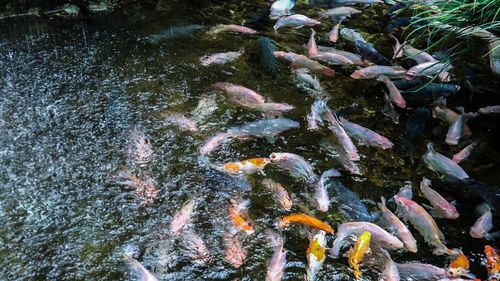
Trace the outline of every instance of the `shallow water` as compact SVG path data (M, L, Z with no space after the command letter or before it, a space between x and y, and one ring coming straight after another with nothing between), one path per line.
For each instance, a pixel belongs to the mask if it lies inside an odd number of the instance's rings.
M250 87L274 102L287 102L297 108L284 116L300 122L301 128L287 131L274 140L234 141L209 156L214 164L260 156L266 157L272 152L290 152L300 154L313 164L317 173L340 165L319 149L320 139L332 136L327 129L312 133L306 130L306 116L314 99L296 88L287 65L280 62L280 74L275 79L264 74L256 61L257 36L222 35L214 39L198 33L193 36L157 45L146 45L137 39L177 24L241 23L250 13L266 7L266 0L253 5L231 1L223 5L207 5L199 11L186 3L159 13L138 7L125 8L106 15L92 16L88 19L31 19L0 23L3 30L0 35L0 206L0 280L134 280L123 261L122 246L132 243L140 249L139 260L161 280L263 280L273 248L266 246L263 233L266 228L276 228L277 218L286 214L278 208L260 182L265 176L250 176L251 191L243 191L238 183L207 168L197 151L207 138L229 127L264 118L261 114L233 106L222 98L218 100L218 110L200 122L200 133L182 132L162 121L161 114L165 112L190 112L203 94L208 93L213 82L226 81ZM415 194L422 175L432 179L434 188L456 202L461 216L457 221L437 220L446 237L448 247L460 247L471 260L473 273L485 277L479 256L486 241L469 238L468 231L476 217L472 212L478 201L469 201L459 191L451 190L425 167L421 158L428 140L436 142L437 150L449 156L459 150L443 145L447 127L432 124L441 131L435 136L430 129L416 142L405 137L405 123L410 111L400 111L400 124L396 125L383 116L383 85L374 81L354 81L348 77L350 70L337 69L339 74L331 80L321 78L323 86L330 95L329 106L335 109L358 104L348 118L385 135L396 144L389 152L360 146L362 176L353 177L343 171L341 180L361 197L373 201L393 195L408 180L412 181ZM141 128L152 141L155 157L146 167L130 167L135 173L152 177L158 184L158 197L153 203L143 204L131 189L113 183L112 177L127 167L127 141L132 125ZM230 198L236 194L251 199L250 216L255 221L256 234L244 238L243 242L248 251L248 261L239 269L234 271L224 260L223 235L230 223L227 213ZM214 258L213 263L207 266L195 265L181 253L180 244L169 236L168 229L173 213L192 195L201 199L192 225L206 242ZM476 136L485 140L463 167L474 178L495 185L500 183L499 167L498 126L476 122ZM345 220L335 207L327 215L316 211L307 201L307 188L282 171L269 167L266 176L282 183L293 195L295 205L292 211L308 212L334 225ZM285 280L303 280L306 263L307 234L296 226L283 232L289 252ZM309 36L309 30L272 32L272 26L262 25L259 29L279 44L278 48L299 51ZM236 62L222 67L201 67L199 58L208 53L239 50L243 46L247 53ZM393 253L393 259L398 262L413 260L445 266L446 258L433 256L419 234L413 231L419 243L419 254ZM320 276L325 280L350 280L346 258L337 260L327 259ZM373 7L344 25L372 33L381 32L382 27L363 27L363 22L381 12L381 7ZM376 280L376 272L365 272L366 280ZM316 29L326 33L331 26L324 26ZM340 43L340 48L353 48L347 43ZM390 55L391 46L380 49ZM373 212L376 205L368 203Z

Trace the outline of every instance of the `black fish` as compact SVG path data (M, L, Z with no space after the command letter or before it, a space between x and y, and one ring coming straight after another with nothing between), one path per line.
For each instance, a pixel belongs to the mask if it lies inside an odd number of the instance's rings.
M378 65L392 65L389 60L388 60L376 50L373 46L368 43L358 40L356 40L355 43L356 46L359 54L360 54L369 61Z
M191 24L190 25L178 26L171 27L158 33L147 36L139 40L152 44L157 44L166 41L176 39L182 37L186 37L191 36L193 32L202 28L203 26L199 25Z
M408 118L406 126L408 134L411 139L414 139L422 135L427 123L431 120L431 112L426 108L419 108Z
M354 192L350 190L338 180L332 180L328 182L328 186L327 190L331 190L335 193L334 197L334 201L337 202L339 208L343 213L354 221L361 221L370 222L375 219L370 213L363 202L361 202L360 198Z
M409 80L402 79L393 81L394 85L400 90L406 90L420 86L422 86L430 81L430 79L425 77L414 77L413 79Z
M273 76L277 75L278 66L277 68L276 57L274 56L274 52L276 49L274 45L271 40L267 37L261 37L260 36L259 43L260 51L259 49L260 62L263 68L267 73L272 75Z
M472 195L481 199L487 203L491 207L494 216L499 217L500 203L500 188L498 187L489 185L478 181L471 178L464 179L462 180L452 176L448 175L444 177L444 181L448 183L453 185L453 188L458 187L464 190L468 194Z
M428 104L441 97L448 97L460 90L460 86L456 84L435 83L431 83L425 84L405 90L402 94L407 102L413 105L424 105Z
M247 21L247 24L250 25L256 25L260 23L264 24L265 23L271 22L270 17L269 19L270 11L269 9L264 9L264 10L256 12L250 15Z
M386 33L390 33L393 29L404 26L407 26L411 24L411 17L399 17L395 19L395 20L388 24L385 30Z

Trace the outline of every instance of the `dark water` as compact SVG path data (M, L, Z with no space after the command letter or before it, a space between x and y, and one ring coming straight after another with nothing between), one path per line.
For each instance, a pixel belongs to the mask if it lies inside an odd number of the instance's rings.
M168 4L163 13L137 7L125 8L107 15L74 20L56 19L33 19L0 23L0 222L0 280L133 280L123 261L122 245L133 243L140 248L139 260L161 280L263 280L272 249L265 245L263 233L266 228L276 228L277 219L284 215L259 183L265 176L251 176L252 191L242 192L235 183L207 169L200 160L198 150L208 137L231 126L262 118L261 114L234 107L226 101L219 101L217 111L200 122L200 133L184 133L162 121L161 113L171 111L187 113L194 109L201 96L209 91L212 83L226 81L251 87L273 102L286 102L298 107L286 116L301 123L301 128L285 132L273 142L262 140L231 143L210 156L211 162L220 163L260 156L266 157L272 152L290 152L302 155L314 165L317 173L340 165L319 149L320 140L332 134L326 130L312 133L306 130L305 117L314 99L297 89L287 66L280 63L280 74L275 78L263 74L256 60L257 36L220 35L215 39L200 34L158 45L146 45L136 40L174 25L191 23L209 25L220 23L242 23L249 14L267 7L266 0L255 3L231 1L223 4L197 6L186 3ZM460 247L471 260L473 273L484 276L479 256L486 241L469 238L468 231L476 218L473 211L478 202L464 197L460 190L450 189L426 168L421 159L427 141L434 141L438 151L450 156L460 149L443 145L447 128L436 122L415 142L405 137L405 122L412 110L400 111L400 125L395 125L380 112L384 105L383 85L374 81L354 81L348 77L351 70L338 69L339 74L333 79L322 79L322 84L331 97L329 105L336 109L357 103L349 118L388 137L396 144L390 152L360 146L362 176L353 177L344 172L341 180L361 197L373 201L393 195L408 180L412 181L415 193L422 176L432 178L434 188L451 200L456 200L461 217L457 221L437 220L449 247ZM158 184L158 198L152 204L142 204L131 190L113 183L109 179L127 165L127 138L133 125L141 127L153 142L154 158L145 168L136 168L136 172L153 178ZM249 255L246 264L236 271L224 261L223 234L230 224L227 211L231 195L242 195L251 199L250 216L255 221L256 233L243 239ZM194 220L194 228L206 242L214 258L213 264L206 266L195 265L181 253L180 244L169 237L168 227L173 214L191 195L201 198ZM498 171L499 151L497 143L498 126L489 119L470 122L475 135L485 140L463 166L472 177L496 185L500 183ZM294 211L308 212L334 225L345 220L335 206L326 214L315 211L306 199L307 189L284 172L272 168L266 169L266 176L284 184L294 198ZM290 253L284 280L303 280L306 263L307 235L296 226L283 232ZM382 38L381 7L373 7L344 25L363 31L388 56L391 51L390 40ZM309 30L272 32L272 26L263 24L257 28L278 43L278 48L300 52L309 35ZM208 53L237 50L243 47L247 51L241 60L226 66L203 68L198 59ZM419 254L393 253L394 261L420 261L446 266L445 257L435 257L417 232L413 232L419 243ZM326 259L321 275L321 280L351 280L346 259ZM366 272L365 280L376 280L377 272ZM348 43L340 43L338 48L353 49ZM324 24L317 32L327 32L330 26ZM455 100L465 99L469 93L461 93ZM367 203L372 211L376 205ZM482 104L471 102L471 107Z

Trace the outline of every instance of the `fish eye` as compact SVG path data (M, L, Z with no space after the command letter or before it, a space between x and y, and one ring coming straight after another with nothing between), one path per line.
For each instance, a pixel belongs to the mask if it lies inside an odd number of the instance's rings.
M271 159L275 159L276 158L276 154L274 153L273 152L270 156Z

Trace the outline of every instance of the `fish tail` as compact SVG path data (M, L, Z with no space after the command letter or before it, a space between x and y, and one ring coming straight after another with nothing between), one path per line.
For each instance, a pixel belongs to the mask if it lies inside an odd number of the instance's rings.
M500 236L500 231L497 231L492 233L488 233L483 237L488 240L493 241L499 238Z
M440 243L439 244L433 251L433 254L436 255L445 255L445 254L449 255L453 255L456 253L457 249L451 249L447 248L444 244Z

